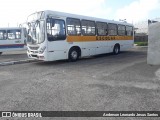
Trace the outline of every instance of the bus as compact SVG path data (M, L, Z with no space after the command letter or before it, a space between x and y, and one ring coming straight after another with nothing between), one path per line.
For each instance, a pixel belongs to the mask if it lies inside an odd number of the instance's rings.
M107 53L113 53L117 55L120 51L124 51L129 49L133 47L134 43L134 38L133 25L125 22L121 22L112 20L108 20L99 18L85 16L67 13L48 10L40 11L32 14L28 16L27 21L29 39L27 43L27 54L29 58L45 61L52 61L66 59L70 61L77 61L81 57L90 56Z
M10 27L6 28L0 28L0 55L4 52L8 51L23 50L27 49L26 43L27 39L27 33L26 28L14 27Z

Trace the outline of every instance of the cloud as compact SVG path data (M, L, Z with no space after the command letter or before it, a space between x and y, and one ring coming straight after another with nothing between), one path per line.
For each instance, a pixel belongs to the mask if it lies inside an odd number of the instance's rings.
M52 3L54 4L50 4L49 0L44 0L45 4L47 1L48 5L46 6L44 6L42 5L41 9L46 9L59 11L71 13L76 14L91 16L97 17L101 17L105 16L111 12L111 8L105 8L104 4L105 5L107 1L108 0L92 0L94 1L86 0L61 0L54 2ZM43 4L42 1L41 3Z
M136 22L146 19L148 19L150 12L152 12L154 10L159 9L160 5L160 0L137 0L139 1L135 1L130 4L127 6L125 6L125 7L118 10L117 9L116 15L116 19L127 19L128 22Z
M53 10L78 14L90 16L106 18L104 17L109 15L108 14L111 12L111 8L106 8L105 5L107 1L108 0L92 0L94 1L86 0L4 0L1 4L0 11L0 15L4 17L2 18L1 16L1 21L0 26L8 26L8 22L10 25L11 26L17 26L18 23L22 23L26 21L28 15L37 11L46 10Z

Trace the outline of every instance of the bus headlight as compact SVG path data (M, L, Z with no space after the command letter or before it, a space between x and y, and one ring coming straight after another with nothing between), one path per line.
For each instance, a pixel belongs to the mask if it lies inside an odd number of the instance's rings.
M39 53L40 54L41 54L45 51L46 47L45 45L44 47L40 48Z

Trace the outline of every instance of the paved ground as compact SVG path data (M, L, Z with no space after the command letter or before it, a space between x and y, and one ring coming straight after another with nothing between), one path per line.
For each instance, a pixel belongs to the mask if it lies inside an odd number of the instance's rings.
M4 111L6 110L10 111L14 110L21 111L21 110L26 111L68 111L160 111L160 66L151 66L146 64L146 48L136 48L130 51L121 53L121 54L116 56L108 54L106 55L101 55L96 57L86 58L73 63L65 61L47 62L30 63L13 65L7 66L0 66L0 111ZM45 118L48 120L115 120L158 120L158 118Z
M26 50L22 50L24 51L11 51L5 52L1 55L0 56L0 63L4 62L13 61L23 60L28 59L27 55Z

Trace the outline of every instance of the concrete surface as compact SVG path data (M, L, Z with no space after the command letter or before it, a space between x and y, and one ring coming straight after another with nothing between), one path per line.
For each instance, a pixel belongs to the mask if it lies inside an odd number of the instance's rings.
M153 66L147 65L147 48L140 48L138 47L128 52L124 52L118 55L113 55L109 54L83 59L76 62L59 61L51 62L44 62L21 64L14 65L8 66L0 66L0 111L160 111L160 66ZM126 117L128 118L37 118L36 120L159 120L159 118L132 118ZM28 120L28 118L14 118L8 120ZM36 119L29 119L32 120Z
M149 26L149 37L148 52L147 63L153 65L160 65L160 22L156 23L154 23L150 25Z
M11 51L5 52L1 55L0 56L0 66L11 65L15 64L19 64L31 62L35 62L37 60L30 59L27 57L26 50L21 50L23 51Z
M1 55L0 56L0 63L3 62L16 61L20 60L24 60L28 59L28 57L26 51L27 50L24 50L20 51L11 51L5 52Z

